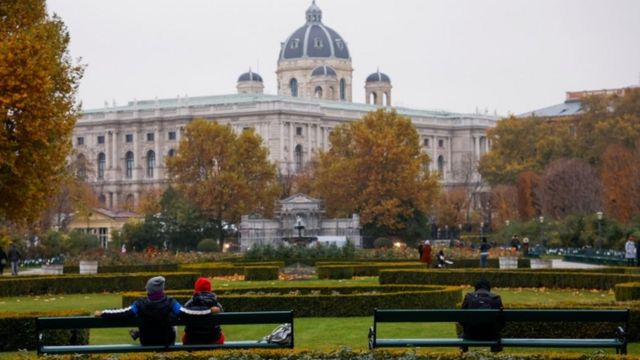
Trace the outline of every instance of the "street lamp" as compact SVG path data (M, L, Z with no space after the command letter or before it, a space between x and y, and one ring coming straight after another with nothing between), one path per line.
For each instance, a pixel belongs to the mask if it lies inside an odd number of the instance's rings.
M603 217L603 212L601 211L599 211L595 214L597 215L598 223L598 248L601 248L602 244L601 231L601 225Z
M543 229L544 223L544 216L540 216L539 218L540 226L540 241L544 246L544 227Z

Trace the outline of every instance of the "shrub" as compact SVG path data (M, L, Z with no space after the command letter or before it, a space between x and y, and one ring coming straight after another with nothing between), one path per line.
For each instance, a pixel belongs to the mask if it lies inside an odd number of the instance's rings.
M197 243L197 250L203 252L219 252L220 250L218 243L215 240L211 239L204 239Z
M615 284L640 280L640 275L624 274L615 274L591 272L546 271L528 270L506 270L478 269L472 272L454 269L441 269L437 270L381 270L379 277L380 284L436 284L469 285L474 283L481 278L488 279L495 287L533 287L566 288L607 289L613 289Z
M248 266L244 268L244 276L245 280L257 281L264 280L278 280L278 272L279 268L276 266Z
M317 274L319 279L351 279L354 274L354 267L347 265L327 265L323 266L317 266Z
M146 282L150 277L157 276L159 273L138 273L134 274L111 274L44 276L25 276L4 278L0 279L0 296L10 296L46 294L96 293L103 292L117 292L144 289ZM163 275L166 279L168 288L181 289L190 289L200 274L184 272L182 273L168 273Z
M0 312L0 340L0 351L16 351L20 349L35 350L36 346L36 318L41 317L66 316L79 316L90 315L85 311L53 311L51 312L26 312L22 313L8 312ZM44 332L43 341L48 345L60 345L64 344L77 345L83 345L88 344L89 338L89 329L74 329L72 330L49 330Z
M640 282L636 282L632 283L626 283L616 284L614 289L615 293L615 297L616 301L623 301L640 300Z
M374 244L373 244L376 249L382 249L380 248L388 249L393 247L393 242L390 238L384 237L379 237L374 240Z
M461 289L457 286L399 285L375 286L303 286L270 288L266 287L252 288L227 288L215 290L221 303L227 312L241 312L283 310L294 310L295 317L330 317L371 316L374 308L407 308L411 309L428 308L457 308L462 299ZM174 297L181 302L188 300L192 295L191 290L177 291L168 290L167 294ZM124 293L122 298L123 306L127 306L140 296L144 296L144 292Z
M133 265L135 264L127 265L103 265L99 263L98 268L98 273L102 274L117 273L129 273L152 272L159 272L163 273L170 272L174 272L178 271L178 264L143 264ZM68 274L79 274L79 265L65 265L63 269L63 273Z

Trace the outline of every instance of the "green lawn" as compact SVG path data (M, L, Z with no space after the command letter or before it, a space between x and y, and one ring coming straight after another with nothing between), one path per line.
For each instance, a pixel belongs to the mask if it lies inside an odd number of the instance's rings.
M367 332L372 323L371 317L353 317L349 318L296 318L295 323L295 334L296 348L319 350L334 350L344 346L357 350L365 350L367 346ZM0 311L33 311L81 309L90 312L100 309L117 307L121 305L121 294L102 293L100 294L87 294L31 296L0 298ZM608 291L504 288L496 288L495 291L501 295L506 306L510 304L561 304L565 302L598 303L614 301L614 294ZM439 337L450 337L455 336L454 324L384 324L379 327L379 337L418 337L422 336ZM270 286L274 287L302 285L327 285L332 283L349 284L377 284L377 278L363 278L354 280L330 281L323 280L295 281L255 281L251 282L214 280L213 288ZM238 325L224 327L225 336L230 340L238 340L259 339L270 332L274 326L270 325L258 326ZM124 343L131 342L126 329L100 329L91 331L91 343L97 344L106 343ZM585 353L594 353L592 349L506 349L510 352L579 351ZM640 354L640 343L630 344L630 353ZM15 358L16 353L0 353L0 359ZM454 351L450 349L432 349L419 351ZM468 288L463 291L472 290Z

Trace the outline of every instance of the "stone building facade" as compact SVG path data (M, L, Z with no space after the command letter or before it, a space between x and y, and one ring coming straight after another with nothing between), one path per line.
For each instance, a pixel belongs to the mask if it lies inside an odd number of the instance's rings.
M238 132L251 127L260 135L269 151L269 157L284 175L298 172L319 151L329 149L329 133L337 126L357 120L367 113L381 107L391 107L391 77L377 70L367 77L365 86L367 98L363 103L352 102L352 62L346 41L335 31L322 23L322 12L314 2L305 13L305 24L290 35L281 45L276 74L278 81L277 95L264 94L263 77L252 71L239 75L236 94L132 101L123 106L112 106L84 111L75 128L73 143L75 150L90 163L94 170L87 173L103 207L113 209L129 207L138 202L141 195L149 189L164 187L166 183L165 159L176 154L185 126L194 119L203 118L229 125ZM497 118L489 115L468 114L393 107L399 114L410 117L420 136L423 151L431 157L430 170L441 172L444 185L450 185L469 180L469 174L461 170L478 160L490 147L484 131L496 125Z

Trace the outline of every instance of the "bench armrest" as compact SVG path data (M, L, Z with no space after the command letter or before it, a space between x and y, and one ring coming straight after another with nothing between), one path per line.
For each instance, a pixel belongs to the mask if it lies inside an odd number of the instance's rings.
M373 326L369 328L368 337L368 346L371 351L375 346L375 331L373 327Z

